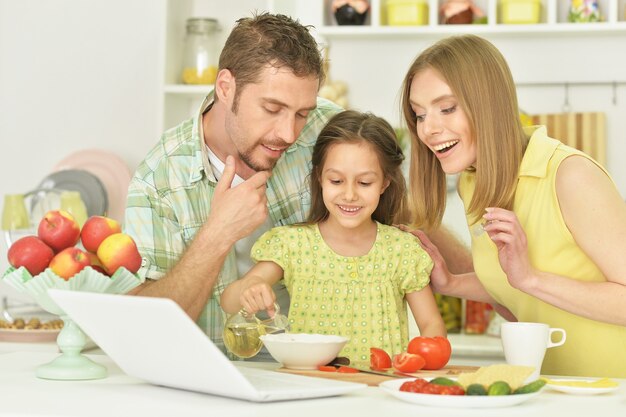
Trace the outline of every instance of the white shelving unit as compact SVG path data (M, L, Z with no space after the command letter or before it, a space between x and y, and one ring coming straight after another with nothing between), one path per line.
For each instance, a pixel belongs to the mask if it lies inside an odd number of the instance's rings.
M599 5L603 21L592 23L571 23L567 21L569 0L541 0L541 12L539 24L509 24L499 23L500 0L478 0L474 3L484 12L487 18L487 24L450 25L442 23L439 13L440 7L446 0L428 0L428 24L419 26L388 26L386 12L387 0L370 0L370 13L364 26L340 26L336 24L329 1L324 2L321 19L321 25L318 30L319 34L326 37L391 36L400 36L429 34L434 35L444 35L461 32L466 33L487 34L529 33L541 35L554 33L591 32L626 31L625 0L600 0Z
M185 27L187 19L191 17L210 17L217 18L221 29L217 43L221 48L235 20L256 10L274 10L282 4L283 9L289 5L287 0L238 0L227 2L220 0L161 0L164 11L162 41L163 49L161 59L161 87L160 117L157 130L161 131L174 126L192 115L204 97L213 90L213 85L192 85L182 84L181 77L181 66L184 41L186 31Z
M498 24L499 0L476 0L475 4L487 15L487 24L450 25L440 24L439 9L444 0L428 0L429 24L421 26L387 26L386 0L370 0L370 10L365 26L337 26L331 10L332 0L238 0L226 3L219 0L162 0L164 13L162 65L161 98L159 131L173 126L191 115L205 95L211 91L213 85L183 85L180 80L180 67L186 19L193 16L216 17L223 29L220 34L222 45L236 19L257 10L265 10L287 14L299 19L304 24L313 25L320 42L332 44L335 40L355 42L384 39L390 41L412 39L435 39L457 33L473 33L490 38L502 36L521 36L536 41L543 38L589 35L610 36L624 36L626 32L626 0L599 0L603 21L596 23L567 23L568 0L541 0L542 8L540 24Z

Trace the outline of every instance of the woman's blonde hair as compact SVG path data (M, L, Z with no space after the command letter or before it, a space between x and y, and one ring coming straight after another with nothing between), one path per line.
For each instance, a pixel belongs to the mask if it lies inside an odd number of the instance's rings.
M515 85L509 68L503 56L493 44L472 34L450 37L439 41L420 54L411 65L405 77L402 88L401 111L411 135L411 154L409 202L415 225L428 230L440 225L445 209L447 191L445 174L436 156L417 136L416 115L411 106L410 99L411 84L415 75L427 69L435 70L441 75L457 99L459 105L467 115L471 137L476 143L477 154L475 165L470 169L475 170L475 191L466 210L473 222L478 221L484 213L485 208L494 206L511 209L513 204L519 168L527 142L520 120Z

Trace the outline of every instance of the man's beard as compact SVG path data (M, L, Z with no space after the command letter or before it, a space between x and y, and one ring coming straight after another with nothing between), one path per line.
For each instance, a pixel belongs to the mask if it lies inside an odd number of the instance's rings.
M254 160L252 154L252 150L247 150L243 152L239 152L239 159L245 163L248 167L257 172L263 171L267 171L272 170L278 160L275 160L262 164Z

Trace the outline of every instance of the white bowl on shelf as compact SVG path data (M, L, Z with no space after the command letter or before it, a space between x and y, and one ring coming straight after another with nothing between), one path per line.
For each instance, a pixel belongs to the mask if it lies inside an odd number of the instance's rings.
M286 368L304 370L317 369L318 366L327 364L335 358L348 341L347 337L332 335L293 333L284 333L280 334L267 334L260 337L272 357Z

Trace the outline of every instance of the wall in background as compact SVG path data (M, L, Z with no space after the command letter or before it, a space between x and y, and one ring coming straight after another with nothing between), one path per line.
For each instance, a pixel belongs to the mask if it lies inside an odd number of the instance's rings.
M76 150L98 148L117 153L133 170L160 133L156 129L159 80L158 65L163 8L154 0L86 0L0 0L0 199L7 193L23 193L36 187L58 161ZM0 272L7 268L5 242L0 242Z
M0 179L0 195L23 192L34 188L59 160L73 151L89 148L100 148L117 153L133 170L159 136L159 111L165 0L0 0ZM535 36L531 34L497 35L489 37L502 51L510 63L514 76L518 82L551 81L555 83L570 81L624 80L626 76L625 33L615 34L588 33ZM406 67L419 52L437 39L432 36L347 38L330 39L331 77L348 82L350 100L354 108L373 111L398 125L398 92ZM573 87L569 88L569 103L572 111L603 111L607 113L608 159L607 167L617 183L622 196L626 196L626 165L622 162L626 151L626 117L626 86L617 87L615 105L611 87ZM198 0L194 10L199 14L217 17L223 27L222 38L227 34L235 19L271 3L292 11L303 23L319 25L319 17L312 12L311 0L237 1ZM561 112L564 99L564 88L558 84L552 87L520 87L519 94L521 107L529 113ZM453 200L444 221L467 241L467 233L459 201ZM0 243L0 272L7 268L5 243Z

